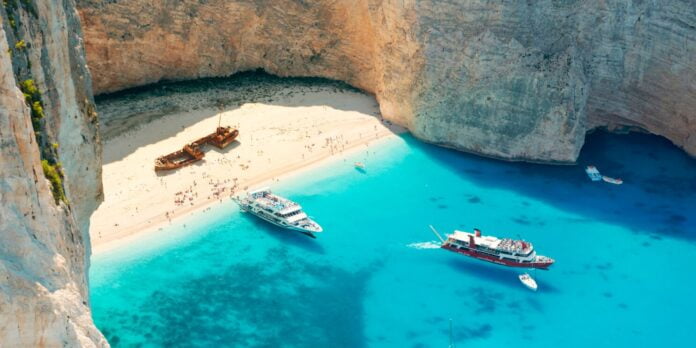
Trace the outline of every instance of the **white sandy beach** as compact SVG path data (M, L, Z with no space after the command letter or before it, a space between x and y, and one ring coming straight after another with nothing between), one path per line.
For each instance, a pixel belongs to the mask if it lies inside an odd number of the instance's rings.
M326 160L364 149L368 146L404 130L380 121L378 107L374 98L354 92L322 90L305 93L286 93L275 98L272 103L249 103L222 111L221 124L236 127L241 131L237 142L222 150L212 147L205 147L206 156L203 160L187 167L172 171L156 173L153 166L155 158L180 149L185 144L214 131L220 112L216 109L203 109L168 115L105 142L103 171L104 201L92 216L90 233L94 252L98 253L127 242L137 236L160 228L183 216L223 201L248 189L276 183L289 174L320 164Z

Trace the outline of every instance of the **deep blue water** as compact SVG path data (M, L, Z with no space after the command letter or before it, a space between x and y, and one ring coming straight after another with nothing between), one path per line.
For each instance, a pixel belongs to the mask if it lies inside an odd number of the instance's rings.
M449 343L449 320L452 319L454 342L458 347L501 347L505 345L551 347L691 346L696 318L696 162L661 138L645 135L613 135L598 133L589 136L577 166L552 166L495 161L423 144L407 136L384 144L276 185L274 190L300 202L326 229L316 240L271 226L239 212L232 202L224 203L185 222L144 238L126 248L94 256L91 269L92 303L96 323L114 346L191 347L330 347L446 347ZM427 225L432 224L442 232L475 227L499 237L520 237L533 242L538 252L557 259L551 270L534 272L540 291L533 293L519 283L516 270L477 261L439 249L418 248L412 244L435 240ZM595 164L604 174L624 178L624 186L589 182L583 170L585 164ZM350 165L358 159L368 166L365 174L357 171Z

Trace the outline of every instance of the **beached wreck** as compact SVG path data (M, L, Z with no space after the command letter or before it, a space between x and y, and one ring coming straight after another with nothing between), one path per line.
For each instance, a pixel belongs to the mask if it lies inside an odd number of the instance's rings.
M239 131L228 126L229 127L217 127L216 131L191 143L184 146L181 150L159 157L155 161L155 171L170 170L180 168L191 164L204 158L205 154L201 149L204 145L210 144L220 149L224 149L237 138Z

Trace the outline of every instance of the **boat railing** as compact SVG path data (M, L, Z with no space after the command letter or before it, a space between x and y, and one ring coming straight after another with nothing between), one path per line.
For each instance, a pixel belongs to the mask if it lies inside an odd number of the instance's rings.
M292 207L299 206L295 203L290 203L281 201L277 201L273 200L267 198L269 197L263 197L263 199L259 198L255 199L255 201L260 205L268 208L272 208L274 211L279 212L285 209Z
M531 244L527 243L523 241L508 239L503 239L500 243L497 248L504 251L516 253L523 253L531 249Z

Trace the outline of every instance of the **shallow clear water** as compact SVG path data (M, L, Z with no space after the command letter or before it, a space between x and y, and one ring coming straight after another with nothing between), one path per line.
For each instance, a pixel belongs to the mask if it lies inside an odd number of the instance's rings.
M660 138L643 135L618 136L599 133L590 136L577 166L549 166L495 161L423 144L407 136L384 144L277 185L274 190L300 202L326 229L316 240L263 223L239 212L231 201L188 219L185 226L173 226L123 249L94 256L91 270L92 302L95 320L114 346L210 347L233 346L361 347L446 347L449 343L449 319L455 345L470 347L500 347L504 345L551 347L667 346L690 343L696 322L696 259L696 162ZM540 290L534 294L517 280L518 271L474 260L428 246L435 238L428 228L431 223L442 232L475 227L499 237L520 237L533 242L539 252L558 260L550 270L534 272ZM604 174L624 178L624 186L589 182L583 170L585 164L595 164ZM354 169L351 164L358 159L368 166L365 174Z

